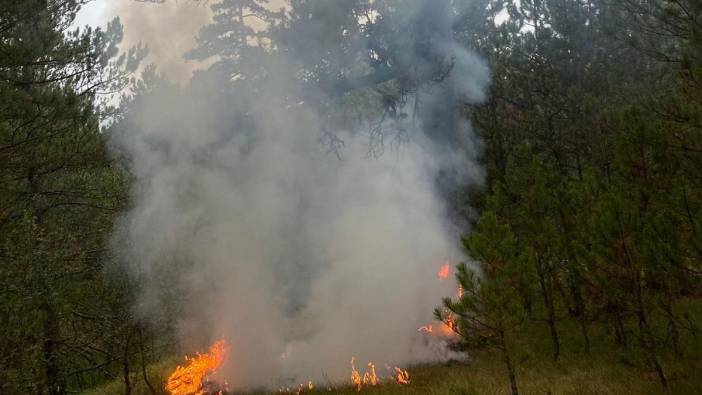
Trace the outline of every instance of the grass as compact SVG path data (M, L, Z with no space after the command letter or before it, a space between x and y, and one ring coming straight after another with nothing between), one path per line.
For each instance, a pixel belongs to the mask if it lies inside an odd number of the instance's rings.
M654 372L627 365L619 353L600 349L587 356L577 353L566 352L563 358L557 363L541 353L531 354L527 351L522 357L517 371L520 394L613 394L665 394ZM470 364L447 364L413 367L409 369L412 384L405 386L390 383L374 388L363 389L363 393L395 395L405 394L428 395L436 394L459 395L501 395L510 393L506 373L500 358L495 352L481 351L473 354L474 361ZM693 394L702 393L702 372L693 367L670 359L666 364L671 380L668 394ZM161 391L163 387L162 378L175 366L176 360L170 360L149 367L150 382ZM107 395L124 393L122 382L116 381L86 393L83 395ZM136 395L149 394L143 382L135 378L136 386L132 394ZM334 389L330 392L338 394L356 394L355 389L349 386ZM329 389L322 388L309 392L313 394L329 393Z
M583 354L579 333L574 324L562 321L559 325L562 343L561 359L554 363L551 357L551 343L546 331L537 326L525 332L515 343L525 344L514 352L518 364L517 377L520 393L538 395L561 394L585 395L618 394L645 395L650 394L702 394L702 338L687 337L682 345L685 355L683 360L670 351L662 350L662 360L669 379L669 387L666 392L659 382L656 374L643 363L641 358L632 350L622 350L615 347L611 338L601 327L592 326L590 354ZM506 395L510 394L506 372L499 353L487 350L471 351L473 361L469 364L447 364L416 366L408 368L412 382L408 387L390 383L362 390L364 394L395 395ZM163 392L163 380L181 359L173 358L150 366L148 372L151 383ZM83 395L101 395L124 394L124 389L120 380L84 393ZM319 388L308 393L356 394L355 389L349 385L333 389ZM134 377L135 387L131 395L150 395L141 377ZM702 303L695 303L691 310L695 318L702 318ZM263 395L264 391L247 395Z
M638 372L621 364L602 358L593 358L588 360L566 359L557 364L543 361L522 364L518 372L519 387L522 394L656 394L664 393L654 374L649 372ZM402 386L392 383L373 388L363 389L364 394L395 395L405 394L428 395L471 395L475 394L500 395L510 393L503 366L494 353L485 353L477 356L476 362L470 365L445 365L419 366L409 369L412 382L409 386ZM702 379L687 377L687 381L679 377L671 382L669 394L696 394L702 392ZM84 394L96 395L121 394L124 390L121 382L114 382ZM343 387L330 391L337 394L356 394L355 388ZM138 382L133 395L149 394L142 382ZM313 394L330 393L328 389L322 388L309 392ZM161 382L154 376L151 381L156 385Z

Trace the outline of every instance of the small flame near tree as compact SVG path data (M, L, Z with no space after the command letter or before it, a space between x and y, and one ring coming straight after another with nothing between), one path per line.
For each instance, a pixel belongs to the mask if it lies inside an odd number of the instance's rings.
M443 322L437 323L436 325L432 324L423 325L418 328L417 331L428 335L443 337L455 337L458 332L458 323L456 317L446 310L446 316ZM447 260L440 268L437 273L440 280L441 281L447 280L451 273L451 264ZM459 286L456 292L456 296L460 299L462 298L464 290Z
M455 316L449 312L447 312L447 314L445 318L444 325L451 332L449 333L454 334L458 333L458 325L457 320Z
M209 352L204 354L196 353L195 357L184 357L188 363L186 366L178 366L174 372L168 378L165 388L170 395L201 395L205 393L204 388L208 382L208 377L216 372L228 356L228 343L224 340L219 340L210 347Z
M448 279L450 274L450 263L446 262L441 267L437 274L440 280L443 281Z

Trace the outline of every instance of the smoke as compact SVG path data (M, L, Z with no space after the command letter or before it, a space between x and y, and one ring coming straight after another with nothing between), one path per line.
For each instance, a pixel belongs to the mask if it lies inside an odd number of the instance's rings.
M130 103L125 120L112 135L115 149L128 158L128 165L136 180L130 208L116 234L115 248L145 285L138 310L152 316L176 314L181 341L187 348L202 339L227 338L232 353L224 374L234 388L275 387L290 380L336 381L347 378L352 355L362 364L368 361L395 366L446 358L445 351L428 346L416 328L432 320L432 312L442 297L454 294L453 284L439 283L436 272L444 261L460 259L456 235L447 217L446 201L436 180L451 167L460 182L480 183L481 173L475 157L478 151L468 125L455 112L455 103L480 101L489 78L485 65L443 31L441 56L451 56L456 63L449 79L420 94L426 112L406 143L377 156L369 155L369 135L343 127L331 131L344 145L334 154L320 140L320 131L330 126L318 106L303 102L304 89L290 70L295 61L279 57L255 59L267 71L265 80L234 81L218 67L199 74L183 89L157 81ZM175 299L188 302L178 311L166 310ZM421 13L432 0L426 0L410 12ZM451 120L432 124L443 115ZM448 15L437 15L448 24ZM436 137L441 132L454 137Z
M148 62L152 62L157 66L164 77L170 80L183 83L189 79L194 71L207 67L208 62L201 62L184 59L184 55L195 46L197 33L203 26L211 21L211 11L206 1L168 1L163 3L133 0L99 0L86 6L86 23L97 24L103 24L115 17L119 17L124 27L124 37L121 45L125 49L136 46L141 43L149 48Z

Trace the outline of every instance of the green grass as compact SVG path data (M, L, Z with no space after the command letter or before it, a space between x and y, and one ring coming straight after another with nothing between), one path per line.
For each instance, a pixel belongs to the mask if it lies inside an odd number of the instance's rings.
M526 363L521 366L518 373L519 386L521 394L658 394L665 393L653 373L638 372L619 363L613 363L606 359L594 358L586 360L567 359L558 364L547 362ZM452 394L458 395L487 394L501 395L510 393L503 366L494 354L481 354L472 365L448 365L418 366L410 369L412 384L405 386L389 383L376 388L363 389L363 393L396 395L405 394L427 395ZM684 381L682 376L672 380L669 394L696 394L702 392L702 379L688 376ZM122 382L114 382L103 387L85 393L85 395L103 395L124 393ZM355 388L343 387L331 390L335 394L356 394ZM142 382L138 382L133 394L138 395L149 394ZM331 392L326 388L318 388L310 393L318 394ZM161 383L155 376L152 381L155 385Z
M682 348L686 358L679 358L669 350L661 350L661 358L669 379L669 389L665 392L656 375L633 350L622 350L615 347L611 337L601 326L593 325L591 329L591 354L585 355L582 351L582 344L575 324L562 321L559 325L562 343L561 360L553 362L551 356L551 343L546 331L538 325L525 332L516 342L525 345L515 350L518 386L521 394L575 394L579 395L610 394L642 395L651 394L678 394L683 395L702 394L702 337L686 336ZM428 395L436 394L461 395L501 395L510 393L506 371L498 353L486 350L471 351L473 361L469 364L446 364L409 367L412 384L404 387L391 382L375 388L364 389L362 393L396 395L405 394ZM172 358L150 366L148 372L151 382L163 394L163 378L180 362L180 358ZM114 381L83 395L108 395L125 393L121 381ZM132 395L149 395L148 391L140 377L134 377L135 387ZM330 391L337 394L353 394L358 393L349 385L343 385ZM696 303L688 309L698 322L702 314L702 303ZM311 394L331 393L327 388L316 388Z
M623 363L619 353L598 350L589 356L567 353L557 364L539 355L523 356L518 369L518 380L520 392L526 394L659 394L664 392L654 372L629 366ZM474 354L474 361L468 365L448 364L425 366L416 366L409 369L412 383L405 387L390 382L377 388L363 389L366 394L415 394L496 395L510 394L505 370L498 355L492 352L482 351ZM702 393L702 372L690 366L669 360L666 364L671 380L669 394L693 394ZM162 379L174 365L175 361L168 361L149 367L151 381L161 392L163 387ZM103 395L124 393L122 383L117 381L86 393L83 395ZM150 394L143 383L135 377L136 385L133 395ZM341 386L330 391L339 394L356 394L355 388ZM327 388L319 388L311 392L316 394L329 393Z

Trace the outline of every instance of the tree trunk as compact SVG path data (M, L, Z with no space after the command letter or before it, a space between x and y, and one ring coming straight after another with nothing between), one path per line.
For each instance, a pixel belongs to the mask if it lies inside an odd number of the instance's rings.
M546 273L542 264L538 257L537 270L541 292L544 300L544 304L547 310L547 319L546 319L551 337L553 348L553 361L558 361L560 354L560 342L558 332L556 326L556 319L555 308L553 299L553 295L550 288L547 283Z
M677 322L673 308L673 298L669 289L666 289L666 299L663 303L663 309L667 317L668 321L668 334L670 338L674 351L677 356L681 356L682 354L679 344L679 331L678 327Z
M637 281L635 289L636 307L639 324L640 336L640 345L646 354L651 364L655 370L663 387L668 389L668 381L663 367L655 350L654 340L649 326L642 293L640 277Z
M622 348L626 349L628 346L628 339L625 327L620 313L615 311L614 316L614 324L616 341Z
M663 367L654 348L655 347L652 343L651 334L647 324L644 321L644 325L640 328L641 332L641 345L647 355L649 362L653 367L657 374L662 386L667 389L668 385L668 380Z
M585 354L590 354L590 342L588 329L586 320L586 316L582 313L578 318L581 334L583 338L583 350Z
M503 357L503 361L507 369L509 378L511 391L511 395L519 395L516 377L515 369L511 358L504 331L501 327L498 334L500 348L502 352Z
M41 305L40 309L44 312L43 347L43 354L45 386L49 395L61 395L65 394L65 385L61 376L61 369L57 351L57 343L59 336L59 317L55 310L47 301Z
M552 341L553 347L553 360L558 361L560 354L560 341L556 326L555 319L555 315L553 309L549 309L549 314L548 323Z
M132 384L130 380L130 372L129 357L130 345L132 334L131 328L129 329L126 337L126 341L124 346L123 359L123 379L125 387L125 395L130 395L132 391Z
M570 293L574 302L574 317L578 322L583 342L583 350L585 354L590 354L590 343L587 319L587 307L583 296L582 287L582 276L579 270L574 270L571 275Z
M149 390L152 395L156 395L156 390L150 382L148 376L146 368L146 364L145 351L144 344L143 333L142 329L139 329L140 355L141 353L141 367L143 379Z

